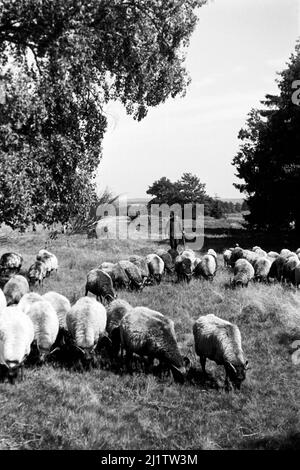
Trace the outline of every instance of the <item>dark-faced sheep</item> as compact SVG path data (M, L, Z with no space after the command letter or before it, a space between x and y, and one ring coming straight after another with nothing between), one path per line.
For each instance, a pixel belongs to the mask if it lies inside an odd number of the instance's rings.
M130 287L130 280L125 271L119 263L115 263L103 262L99 267L100 269L108 274L112 280L113 284L114 289L129 289Z
M38 281L39 285L43 285L43 281L47 274L47 268L46 264L42 261L35 261L30 267L28 271L27 276L29 280L29 285L34 286Z
M139 268L143 280L143 284L146 285L149 279L150 275L148 265L145 259L145 258L142 257L137 255L134 255L129 258L129 261Z
M127 260L122 260L118 263L120 266L125 272L129 280L131 289L139 291L140 290L144 287L143 280L141 273L141 272L137 266L131 262Z
M107 308L107 321L106 330L112 342L112 350L115 357L118 355L120 348L120 323L123 318L133 307L126 301L122 299L116 299L110 303L110 304Z
M216 362L216 364L224 366L226 374L225 381L225 388L229 390L229 379L235 388L240 389L241 383L246 379L246 371L248 363L245 359L242 348L240 331L237 325L233 324L218 317L213 314L208 314L198 318L193 327L196 354L199 356L204 375L206 372L205 367L207 358Z
M90 292L95 295L97 299L103 302L103 300L109 302L116 298L116 294L114 290L112 279L108 273L101 269L97 268L90 271L87 275L87 280L85 290L85 295L87 296L89 291Z
M151 279L155 281L156 283L160 284L164 270L164 263L163 261L158 255L154 254L150 254L146 256L146 262L147 262L150 275Z
M133 353L142 357L146 356L150 360L158 359L162 365L166 365L172 372L175 380L182 382L184 381L186 371L184 365L184 361L180 353L177 342L174 327L174 322L170 320L160 313L149 309L145 307L135 307L123 317L120 323L120 329L121 345L122 349L126 351L126 361L129 368L131 363Z
M0 263L0 274L3 276L15 274L19 272L21 268L23 262L23 258L20 254L12 252L8 252L10 253L5 253L1 256Z
M171 254L167 251L163 249L159 249L156 254L163 260L164 264L164 270L165 274L172 274L174 271L174 263Z
M177 282L185 282L189 283L191 281L194 270L194 265L190 258L184 258L180 255L176 258L175 263L175 270L177 277Z

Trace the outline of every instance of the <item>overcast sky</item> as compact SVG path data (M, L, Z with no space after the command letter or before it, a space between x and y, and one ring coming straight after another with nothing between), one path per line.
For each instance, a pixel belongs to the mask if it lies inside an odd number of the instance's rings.
M298 0L213 0L199 10L199 21L191 40L186 62L192 81L184 98L172 99L156 108L151 109L145 119L138 123L126 114L121 105L114 103L109 105L110 125L104 140L104 150L97 180L100 189L110 188L115 194L125 193L130 197L144 197L150 184L164 175L174 181L184 172L196 173L205 184L208 194L226 198L238 198L242 195L233 187L235 168L230 164L239 146L237 137L238 131L244 124L248 113L252 107L257 107L266 93L276 92L276 72L282 70L295 46L296 40L300 35L300 5Z

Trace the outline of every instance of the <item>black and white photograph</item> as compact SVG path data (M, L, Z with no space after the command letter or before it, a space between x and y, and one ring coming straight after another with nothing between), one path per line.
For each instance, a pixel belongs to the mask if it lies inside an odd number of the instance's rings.
M125 468L204 465L201 455L224 455L218 451L292 451L300 449L300 0L0 0L0 451L91 451L97 468L113 465Z

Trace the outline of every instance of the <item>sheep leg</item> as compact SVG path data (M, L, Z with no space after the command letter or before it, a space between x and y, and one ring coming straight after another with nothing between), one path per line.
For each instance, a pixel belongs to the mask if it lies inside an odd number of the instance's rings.
M206 357L202 355L200 357L200 361L203 373L206 377L207 373L205 369L206 363Z
M125 359L126 367L127 371L131 374L133 373L132 364L133 357L132 353L131 353L128 351L126 351L126 355Z
M227 371L226 372L224 387L226 392L229 392L231 389L232 388L230 383L229 378Z

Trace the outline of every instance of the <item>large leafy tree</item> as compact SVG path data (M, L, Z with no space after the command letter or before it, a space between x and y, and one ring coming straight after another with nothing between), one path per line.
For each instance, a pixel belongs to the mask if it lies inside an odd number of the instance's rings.
M0 128L0 190L2 194L0 201L1 220L16 228L30 221L65 221L95 200L95 187L93 178L101 156L101 144L106 128L105 104L110 100L121 100L129 114L139 120L146 116L148 108L162 103L168 98L184 93L189 82L189 78L184 67L184 51L197 22L196 8L204 4L206 0L39 0L0 0L0 74L6 83L6 101L1 105ZM27 209L18 216L7 200L23 201ZM13 177L22 165L22 171L15 182ZM12 172L6 172L6 161L10 165Z
M175 204L179 204L183 206L184 204L195 203L203 204L207 202L209 198L206 193L205 187L206 185L200 182L200 180L197 176L190 173L184 173L179 180L172 182L167 178L163 177L156 181L148 188L147 193L155 197L150 202L150 204L166 204L170 205Z
M300 106L291 98L295 92L295 82L300 76L300 44L298 43L295 50L290 59L286 69L280 73L277 81L279 89L278 96L268 94L263 102L263 109L258 110L253 109L248 116L246 127L240 131L239 136L241 143L240 149L233 162L237 169L237 176L245 182L234 185L247 195L247 203L250 213L246 218L252 227L262 229L287 229L294 227L300 234L300 200L298 195L300 179Z

